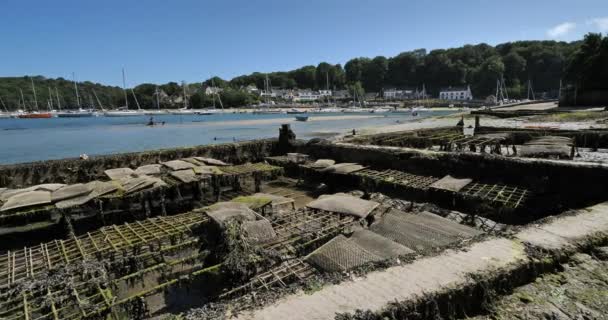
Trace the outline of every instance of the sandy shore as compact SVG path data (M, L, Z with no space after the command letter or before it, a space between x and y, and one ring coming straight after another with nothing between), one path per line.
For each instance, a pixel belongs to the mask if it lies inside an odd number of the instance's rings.
M296 122L295 117L291 118L286 118L264 119L245 120L227 121L221 121L207 122L203 121L194 123L195 124L203 124L207 126L232 126L255 125L282 124ZM356 120L376 118L382 118L385 116L373 115L343 115L339 116L331 116L313 117L309 117L309 122L326 121L351 120Z

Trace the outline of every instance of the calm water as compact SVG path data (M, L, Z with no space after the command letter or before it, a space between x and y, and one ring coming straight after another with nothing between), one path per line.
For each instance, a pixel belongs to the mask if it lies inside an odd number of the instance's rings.
M0 119L0 163L4 164L73 157L77 157L81 154L96 155L157 149L184 146L189 146L247 140L259 138L277 137L281 119L294 119L293 115L284 114L268 115L238 114L205 115L207 116L191 115L184 116L172 115L155 116L155 122L165 121L165 125L150 127L145 125L150 117L137 117L111 118L102 117L80 118L25 119ZM298 138L328 137L334 134L362 127L395 124L397 120L403 122L430 116L445 114L449 112L421 112L415 118L408 114L381 114L381 118L364 118L360 119L292 122L291 125ZM311 117L350 116L354 114L315 114Z

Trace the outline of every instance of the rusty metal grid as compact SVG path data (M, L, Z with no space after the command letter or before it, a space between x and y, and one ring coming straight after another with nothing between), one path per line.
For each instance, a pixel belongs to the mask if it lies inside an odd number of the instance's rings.
M353 174L366 178L374 180L374 181L388 183L406 187L425 190L429 188L430 185L439 180L437 177L417 175L390 169L381 171L370 169L364 169Z
M505 207L515 209L523 205L530 196L529 190L519 187L497 184L471 183L460 190L459 194L466 196L487 200Z
M65 240L56 240L16 251L9 251L0 256L0 289L6 288L27 278L35 278L39 273L55 269L59 267L83 261L87 259L112 255L127 253L133 248L145 245L152 242L162 245L170 245L169 238L179 236L189 231L192 226L205 222L209 219L201 212L194 211L189 213L168 217L158 217L121 225L115 225L104 227L96 231L85 234L78 237Z

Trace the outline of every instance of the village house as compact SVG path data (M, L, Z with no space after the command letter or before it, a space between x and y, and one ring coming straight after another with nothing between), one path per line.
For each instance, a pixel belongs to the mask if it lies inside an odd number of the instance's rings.
M387 100L392 100L409 99L414 97L414 90L410 89L403 89L389 88L383 90L383 98Z
M473 100L473 96L469 85L465 87L451 87L445 88L441 90L439 95L439 99L446 100L462 100L460 101L469 100Z
M208 95L213 95L218 94L223 91L223 89L219 87L212 87L210 86L205 88L205 94Z
M299 91L294 95L293 100L295 102L305 102L316 101L318 100L322 97L320 93L315 91Z

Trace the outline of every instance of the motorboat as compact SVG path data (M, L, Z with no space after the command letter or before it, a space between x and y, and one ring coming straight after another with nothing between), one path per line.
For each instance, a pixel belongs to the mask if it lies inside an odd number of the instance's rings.
M91 117L95 114L93 113L95 112L82 109L77 109L79 110L70 111L72 110L56 112L56 116L60 118L74 118Z
M295 116L296 121L305 122L309 120L309 116L305 115L298 115L300 116Z

